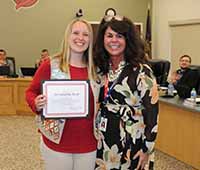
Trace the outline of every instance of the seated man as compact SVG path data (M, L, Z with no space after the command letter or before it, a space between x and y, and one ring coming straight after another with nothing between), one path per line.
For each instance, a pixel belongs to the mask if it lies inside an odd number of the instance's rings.
M0 66L9 66L9 72L8 76L17 77L17 74L15 72L15 63L12 63L14 62L9 59L9 58L13 58L11 57L7 57L6 51L4 49L0 49Z
M191 57L188 55L184 55L180 57L179 62L180 69L179 69L172 73L171 78L171 80L170 80L173 84L178 93L179 97L183 98L187 98L190 97L190 93L192 89L192 88L196 88L198 83L198 74L197 70L192 70L194 69L189 68L191 64Z
M4 49L0 49L0 66L9 66L9 74L7 74L8 76L16 78L17 76L18 78L18 76L15 71L15 61L13 60L16 60L12 57L7 57L6 51Z
M40 60L39 58L36 62L36 65L35 65L37 69L41 64L43 61L44 63L44 61L49 59L49 53L47 49L43 49L41 52L41 55Z
M4 70L5 69L1 70L4 71L0 73L2 75L6 74L4 75L9 76L11 75L9 74L11 74L13 70L12 71L11 63L9 63L6 57L6 51L2 49L0 49L0 67L7 66L8 69Z
M7 65L6 58L6 51L2 49L0 49L0 66L2 66Z

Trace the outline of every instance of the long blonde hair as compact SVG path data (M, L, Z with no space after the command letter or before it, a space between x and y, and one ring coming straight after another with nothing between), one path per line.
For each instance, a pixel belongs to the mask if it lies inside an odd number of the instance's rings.
M89 79L94 79L95 81L97 77L96 73L96 69L94 65L93 58L93 31L91 26L86 20L82 19L78 18L80 19L75 19L70 22L67 27L65 31L65 35L64 40L61 47L61 52L54 57L61 59L60 60L60 68L62 72L68 73L69 71L69 64L71 55L70 52L70 47L68 41L69 43L69 38L72 31L72 27L76 22L80 22L85 23L89 30L89 36L90 40L88 48L86 51L88 53L84 52L85 57L88 57L88 61L86 58L86 62L88 70L88 75Z

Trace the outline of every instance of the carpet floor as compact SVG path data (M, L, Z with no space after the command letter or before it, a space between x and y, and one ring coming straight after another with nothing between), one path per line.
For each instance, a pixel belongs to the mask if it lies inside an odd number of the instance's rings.
M0 116L0 170L44 170L44 165L40 156L39 145L40 139L40 135L37 131L37 129L35 125L35 121L33 116ZM156 149L155 156L155 165L154 169L157 170L195 170L195 169L157 150Z

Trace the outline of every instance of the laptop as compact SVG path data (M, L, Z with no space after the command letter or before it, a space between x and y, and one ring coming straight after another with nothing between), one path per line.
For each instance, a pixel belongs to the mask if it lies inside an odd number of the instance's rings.
M7 65L2 65L4 66L0 66L0 75L3 76L11 74L10 73L10 67Z
M34 67L20 67L20 69L23 77L24 76L34 76L35 73L37 69Z

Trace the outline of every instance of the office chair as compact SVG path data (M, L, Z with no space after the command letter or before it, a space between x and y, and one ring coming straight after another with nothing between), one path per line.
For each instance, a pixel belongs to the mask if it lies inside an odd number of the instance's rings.
M16 75L16 71L15 58L13 57L6 57L6 60L8 64L10 67L10 72L9 76L12 77L18 77L17 73Z
M198 96L199 94L200 96L200 65L191 65L190 68L197 71L197 76L198 80L196 88Z
M170 68L170 62L168 60L160 59L150 59L148 62L150 66L152 69L157 81L157 83L161 85L162 86L167 86L168 82L167 84L167 80Z

